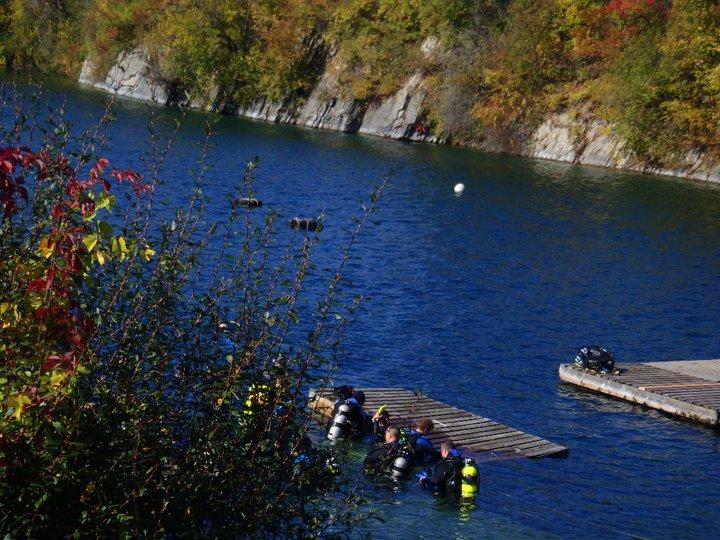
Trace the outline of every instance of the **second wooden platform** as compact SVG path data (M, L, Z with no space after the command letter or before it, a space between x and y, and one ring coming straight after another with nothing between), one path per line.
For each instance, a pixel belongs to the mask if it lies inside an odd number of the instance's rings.
M644 405L678 416L714 426L720 425L720 360L703 360L699 361L677 361L628 364L617 364L620 374L603 374L586 370L571 364L562 364L559 369L561 380L581 387L628 401Z

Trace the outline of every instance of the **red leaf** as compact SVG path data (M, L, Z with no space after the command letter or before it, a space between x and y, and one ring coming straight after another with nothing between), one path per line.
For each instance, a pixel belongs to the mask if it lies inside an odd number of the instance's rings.
M44 278L39 278L33 281L28 285L27 290L29 292L40 292L46 289L47 284L47 280L43 277Z

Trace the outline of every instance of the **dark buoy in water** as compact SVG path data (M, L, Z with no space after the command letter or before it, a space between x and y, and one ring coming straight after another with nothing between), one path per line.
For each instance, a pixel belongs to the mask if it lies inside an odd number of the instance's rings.
M318 219L312 218L302 218L296 217L291 219L290 224L291 229L297 229L313 231L320 229L320 223Z
M262 201L254 198L243 197L237 199L237 203L241 206L246 206L250 208L256 208L262 206Z

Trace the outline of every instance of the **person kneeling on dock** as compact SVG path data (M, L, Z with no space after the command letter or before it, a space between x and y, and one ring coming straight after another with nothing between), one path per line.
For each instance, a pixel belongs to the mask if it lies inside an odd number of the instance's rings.
M421 418L417 423L415 428L408 433L408 441L414 457L414 462L417 464L429 463L440 459L440 453L434 447L432 443L427 437L434 429L434 422L429 418Z
M441 459L435 466L431 474L423 473L419 476L419 483L437 494L446 495L459 495L461 491L462 477L462 472L464 465L463 459L461 453L456 449L451 441L445 441L441 446Z
M400 430L396 427L389 427L385 432L385 443L369 452L366 456L364 462L364 468L374 470L377 472L390 473L397 478L407 473L412 465L409 453L405 450L400 442Z

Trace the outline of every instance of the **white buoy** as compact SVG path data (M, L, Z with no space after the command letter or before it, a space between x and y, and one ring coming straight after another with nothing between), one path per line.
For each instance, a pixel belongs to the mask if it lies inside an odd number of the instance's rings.
M464 192L465 187L463 183L459 183L454 186L454 191L456 194L460 194Z

